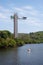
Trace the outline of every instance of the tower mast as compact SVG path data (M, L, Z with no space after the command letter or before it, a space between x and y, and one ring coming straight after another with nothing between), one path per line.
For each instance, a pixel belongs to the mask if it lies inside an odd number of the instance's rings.
M27 18L25 17L19 18L16 12L13 17L12 15L11 18L15 19L14 20L14 38L17 38L18 36L18 19L22 19L25 20Z

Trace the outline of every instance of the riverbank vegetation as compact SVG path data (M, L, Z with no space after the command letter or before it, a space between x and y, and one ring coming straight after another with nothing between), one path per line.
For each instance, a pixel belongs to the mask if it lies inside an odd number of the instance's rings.
M41 31L33 33L26 34L22 33L18 33L18 38L16 39L14 39L14 37L13 33L10 32L6 30L2 31L0 31L0 48L15 47L20 46L21 46L28 43L29 44L36 43L34 44L39 43L43 43L43 31Z

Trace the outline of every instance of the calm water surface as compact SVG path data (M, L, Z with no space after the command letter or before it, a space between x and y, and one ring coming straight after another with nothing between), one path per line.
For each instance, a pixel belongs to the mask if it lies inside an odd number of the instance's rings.
M13 49L15 48L5 49L0 50L0 65L43 65L43 44L28 44L23 46ZM29 52L27 51L30 47L31 49Z

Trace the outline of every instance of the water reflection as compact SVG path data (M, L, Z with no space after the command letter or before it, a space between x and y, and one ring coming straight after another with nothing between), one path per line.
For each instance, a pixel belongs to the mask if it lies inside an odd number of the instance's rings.
M17 65L18 55L17 57L18 53L17 48L15 49L11 49L1 50L0 53L0 65L15 65L13 64ZM2 62L3 62L3 63L2 64Z

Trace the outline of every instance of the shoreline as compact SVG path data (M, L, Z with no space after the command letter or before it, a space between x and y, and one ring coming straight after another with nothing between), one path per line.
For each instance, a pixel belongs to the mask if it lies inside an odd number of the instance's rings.
M14 46L16 47L12 46L5 47L4 45L4 47L0 47L0 49L4 49L11 48L15 48L23 46L26 44L20 46ZM25 45L29 44L31 45L32 44L43 44L43 43L25 43L27 44Z

